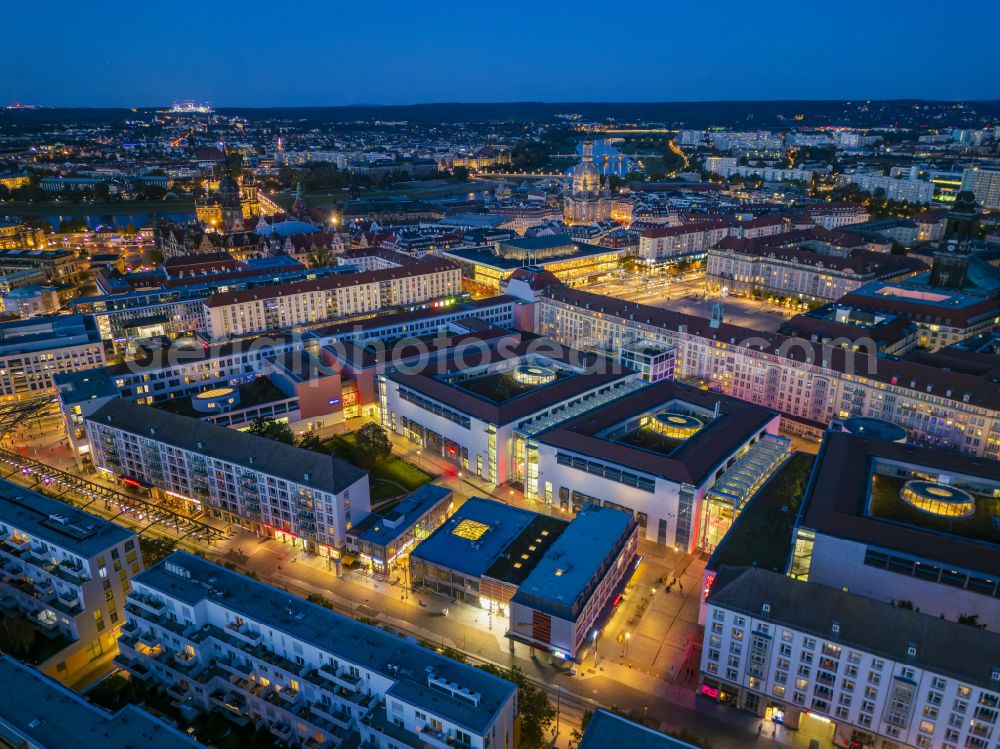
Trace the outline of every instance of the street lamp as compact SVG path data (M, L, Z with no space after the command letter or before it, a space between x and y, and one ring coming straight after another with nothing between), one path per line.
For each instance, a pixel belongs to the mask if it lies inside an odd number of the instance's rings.
M597 668L598 662L598 648L596 642L598 635L598 630L594 629L591 636L594 650L595 662L595 669Z
M628 659L628 652L629 642L631 638L631 633L626 631L625 636L625 658Z

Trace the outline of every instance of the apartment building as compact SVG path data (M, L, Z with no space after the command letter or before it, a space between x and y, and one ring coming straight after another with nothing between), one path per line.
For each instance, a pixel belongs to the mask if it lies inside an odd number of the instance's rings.
M276 286L215 294L205 301L206 333L215 339L332 321L338 318L399 308L454 296L461 292L461 271L457 266L445 260L432 258L411 265L337 276Z
M49 394L53 387L52 377L59 373L99 367L105 362L104 346L92 321L81 315L61 315L18 320L0 324L0 400L17 400Z
M0 485L0 606L9 611L18 611L41 631L66 638L71 643L39 666L46 673L62 680L80 675L91 662L105 653L115 651L118 633L125 620L123 609L132 578L143 569L137 537L134 532L39 493L2 481Z
M662 226L646 230L639 236L639 257L649 260L657 260L701 254L729 235L731 223L719 221L680 226Z
M125 478L155 492L161 492L230 523L239 525L328 557L337 557L346 540L346 531L371 512L367 473L339 459L196 419L141 405L121 398L110 400L84 420L94 466L114 479Z
M839 746L861 746L876 749L990 749L997 746L1000 686L1000 639L995 633L869 599L841 589L797 581L780 574L754 568L722 568L707 595L708 611L701 661L701 693L792 728L833 741Z
M993 166L974 166L966 169L963 174L962 189L970 191L974 194L977 203L988 211L1000 211L1000 168Z
M875 348L860 340L857 350L721 323L715 326L709 320L551 284L538 291L513 282L507 290L535 303L536 333L582 350L597 350L617 356L621 349L639 339L677 348L677 379L693 379L715 391L782 412L784 427L798 429L855 416L867 416L891 421L906 429L913 442L997 459L1000 455L1000 394L994 378L1000 377L996 357L984 353L964 352L965 364L958 370L937 353L903 358L879 357Z
M863 191L873 193L880 189L888 200L922 204L927 204L932 201L934 193L934 183L917 179L901 179L876 173L858 173L854 174L839 175L838 180L839 184L853 184Z
M145 749L204 749L204 745L136 705L128 705L112 715L87 701L85 697L64 687L33 668L7 655L0 658L0 740L6 746L28 749L107 749L111 747L141 746Z
M128 623L120 641L119 665L135 678L164 687L176 704L194 712L219 712L240 724L251 722L270 731L277 741L296 744L310 741L332 747L359 745L376 749L423 746L447 749L460 745L474 749L514 749L516 711L516 686L480 670L445 657L410 640L342 616L184 552L176 552L137 578L127 604Z
M821 252L801 247L762 247L751 241L729 238L708 251L706 274L709 286L715 288L726 287L731 293L789 296L812 302L831 302L873 280L903 278L927 269L925 264L913 258L854 249L847 253Z

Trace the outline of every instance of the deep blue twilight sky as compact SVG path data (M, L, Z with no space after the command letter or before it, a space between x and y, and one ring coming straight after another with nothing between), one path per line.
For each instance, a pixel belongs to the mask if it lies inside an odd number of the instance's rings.
M259 106L521 101L665 101L733 99L1000 98L1000 55L996 54L1000 2L946 5L936 0L794 0L710 0L706 2L514 0L380 0L326 1L124 0L9 0L3 3L5 35L0 50L0 104L18 102L58 106L156 106L191 97L220 106Z

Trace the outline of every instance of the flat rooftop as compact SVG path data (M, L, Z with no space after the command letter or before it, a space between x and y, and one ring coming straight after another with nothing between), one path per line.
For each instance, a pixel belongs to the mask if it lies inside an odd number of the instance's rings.
M978 481L1000 485L1000 463L980 458L947 451L867 438L846 433L827 432L817 457L799 519L799 525L817 532L847 539L994 576L1000 568L1000 527L973 518L948 521L905 507L901 499L897 502L899 486L887 475L875 475L879 466L898 466L907 471L917 470L926 476L947 476L951 485L963 488ZM956 527L972 522L992 533L991 540L957 532ZM985 497L991 504L984 511L991 509L995 512L1000 499ZM891 494L885 502L881 496L883 484Z
M53 383L59 392L59 399L66 404L72 404L102 397L118 397L120 393L118 389L114 384L107 368L102 366L97 368L56 373L52 376Z
M539 516L534 512L484 498L472 497L467 501L441 526L411 552L411 557L473 577L482 577L523 531Z
M390 543L409 529L421 517L441 502L452 496L452 489L434 484L425 484L405 497L389 512L382 514L373 513L352 527L348 534L362 541L384 546Z
M332 324L328 326L312 329L303 335L307 338L342 338L347 339L364 338L375 331L398 326L404 333L408 331L408 326L415 325L440 319L442 328L457 314L461 316L477 316L481 310L509 304L522 304L522 300L512 296L502 295L484 299L464 301L442 308L431 308L377 315L358 321Z
M67 504L6 481L0 481L0 522L22 531L31 536L48 542L86 558L90 558L127 539L136 537L134 532Z
M578 745L578 749L606 749L617 746L626 747L630 749L696 749L692 745L636 723L602 708L597 708L593 713L582 738Z
M329 653L337 655L364 669L378 673L397 682L389 691L406 698L436 714L479 733L487 727L515 690L514 685L478 669L455 661L407 640L295 597L275 587L256 581L183 551L178 551L136 577L135 581L192 607L204 602L222 607L254 622ZM482 696L478 705L429 684L427 675L432 672L438 677L458 684ZM182 576L170 570L184 569L190 576Z
M0 655L0 744L13 747L30 746L45 749L106 749L117 748L168 749L192 749L204 746L136 706L129 705L113 715L89 703L85 699L34 669L8 656Z
M0 356L34 352L101 342L101 337L93 321L84 315L50 315L0 323Z
M512 271L527 265L541 267L594 256L622 254L625 248L614 248L580 242L573 239L566 234L553 237L540 237L515 240L499 243L523 249L528 252L532 250L546 250L563 247L575 247L575 250L564 254L535 258L507 257L484 248L454 249L439 252L442 256L489 267L503 271ZM524 245L527 240L530 244Z
M567 612L574 613L574 604L597 574L611 552L635 524L632 514L609 508L587 506L577 514L523 581L513 598L515 602L564 617Z

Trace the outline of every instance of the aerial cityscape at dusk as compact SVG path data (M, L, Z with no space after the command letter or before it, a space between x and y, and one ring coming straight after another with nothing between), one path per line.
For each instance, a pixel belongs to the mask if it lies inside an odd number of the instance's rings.
M274 5L214 3L201 8L110 2L102 13L64 2L4 8L11 34L0 76L0 747L43 749L1000 749L1000 60L995 51L1000 5L947 19L923 4L665 6L642 1L613 13L593 3ZM34 30L61 41L43 54Z

